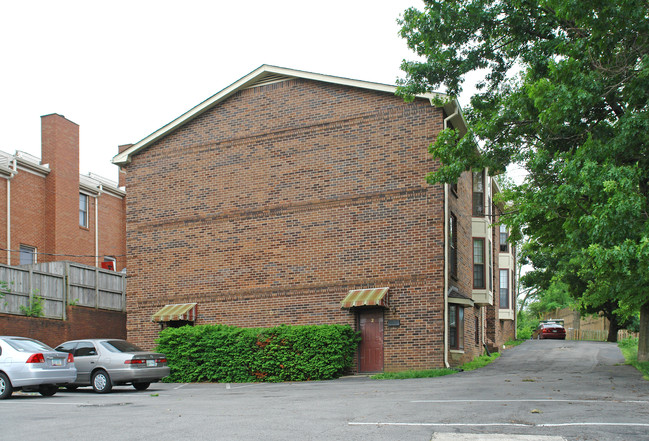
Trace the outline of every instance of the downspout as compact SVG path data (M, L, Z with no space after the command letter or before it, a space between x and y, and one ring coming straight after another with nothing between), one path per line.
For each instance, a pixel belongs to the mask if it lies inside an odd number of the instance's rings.
M99 239L98 218L98 208L99 196L102 194L103 187L101 183L98 188L98 192L95 198L95 254L95 267L99 267L99 242L98 244Z
M448 301L449 279L449 257L448 248L449 212L448 200L449 184L445 183L444 186L444 244L444 364L446 368L451 368L448 359L449 344L448 327Z
M15 157L12 162L12 171L10 175L7 180L7 229L6 233L7 241L7 265L11 266L11 201L11 181L13 177L17 174L17 162Z
M448 301L449 279L449 260L448 243L449 217L450 213L449 206L449 184L445 183L444 186L444 266L444 364L446 368L450 367L448 359L449 344L448 327ZM443 120L443 129L447 129L448 125L448 121L455 117L459 114L458 110L459 108L456 103L454 112Z

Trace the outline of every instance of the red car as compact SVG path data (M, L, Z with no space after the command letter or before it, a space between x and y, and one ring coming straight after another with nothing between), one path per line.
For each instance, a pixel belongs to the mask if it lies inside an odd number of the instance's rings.
M536 330L533 333L533 338L542 339L566 339L566 333L565 329L561 324L555 323L540 323Z

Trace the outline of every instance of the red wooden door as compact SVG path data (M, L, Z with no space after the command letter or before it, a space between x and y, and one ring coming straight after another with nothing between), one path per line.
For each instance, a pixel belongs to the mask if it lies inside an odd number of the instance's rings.
M383 372L383 309L369 309L367 310L359 310L359 326L362 339L359 348L359 372Z

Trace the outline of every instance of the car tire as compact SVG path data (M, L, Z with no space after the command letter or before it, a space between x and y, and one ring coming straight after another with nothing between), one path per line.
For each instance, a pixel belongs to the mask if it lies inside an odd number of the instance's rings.
M107 372L103 370L99 370L94 372L92 376L92 381L91 381L93 389L96 393L109 393L112 389L112 382Z
M147 389L150 385L150 382L136 382L138 383L133 383L133 387L137 390L139 391L143 391Z
M0 399L5 399L9 398L12 394L13 390L13 388L9 379L4 373L0 372Z
M55 395L58 390L58 386L54 385L42 385L40 386L39 387L38 392L43 396L49 397Z

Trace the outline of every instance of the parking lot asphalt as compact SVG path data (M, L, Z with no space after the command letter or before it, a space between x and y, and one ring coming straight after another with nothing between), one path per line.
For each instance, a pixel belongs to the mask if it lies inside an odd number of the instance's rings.
M265 440L457 440L645 440L649 439L649 383L632 367L626 366L617 346L610 343L559 341L529 341L504 353L496 362L482 369L439 378L404 380L374 380L360 376L320 382L232 384L153 384L148 391L139 392L128 386L116 387L112 393L100 396L87 387L73 392L61 391L49 399L36 394L16 394L11 399L0 401L0 440L27 440L37 436L50 440Z

